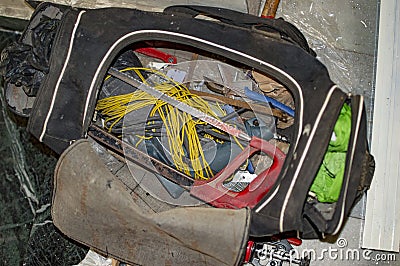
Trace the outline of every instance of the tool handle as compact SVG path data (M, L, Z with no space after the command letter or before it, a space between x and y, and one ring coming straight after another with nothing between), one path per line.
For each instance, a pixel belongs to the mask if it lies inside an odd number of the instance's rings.
M285 154L278 148L265 140L255 137L253 137L247 147L229 164L214 177L212 179L205 181L199 180L195 181L193 186L190 191L192 195L216 207L223 208L241 208L248 207L253 208L268 192L276 182L281 171L285 158ZM238 192L234 192L225 187L223 183L228 177L232 176L239 167L248 159L257 152L263 152L273 159L272 165L261 173L242 191Z
M293 109L292 109L288 106L278 101L277 100L267 96L251 90L249 88L245 87L244 90L246 96L250 99L255 101L268 103L272 105L273 107L278 109L284 112L293 117L294 117L295 113Z
M261 17L266 18L275 18L276 12L278 8L280 1L281 0L267 0L265 3L261 16Z
M159 59L166 63L170 63L175 64L177 63L177 58L174 56L157 49L150 47L146 47L148 48L139 48L135 50L137 52L151 57Z

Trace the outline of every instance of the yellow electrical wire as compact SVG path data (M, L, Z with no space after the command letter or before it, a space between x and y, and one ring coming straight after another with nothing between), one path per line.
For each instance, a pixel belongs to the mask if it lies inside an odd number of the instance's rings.
M200 120L194 120L191 115L180 111L172 106L140 90L134 92L122 95L111 96L98 101L96 109L105 119L105 127L111 132L114 127L129 113L149 106L153 106L148 117L159 115L165 127L172 160L177 170L189 175L192 170L196 179L208 179L213 176L212 170L205 158L196 129L196 125L207 124ZM207 114L219 119L217 115L206 101L196 95L191 93L184 85L173 80L164 74L149 68L142 68L130 67L119 71L134 71L143 83L147 82L142 73L154 74L157 81L152 84L156 89ZM188 143L188 149L187 154L191 164L185 162L185 151L183 147L185 138ZM227 115L218 103L212 106L223 115ZM136 145L142 141L152 137L138 136L140 139ZM241 147L240 143L236 141Z

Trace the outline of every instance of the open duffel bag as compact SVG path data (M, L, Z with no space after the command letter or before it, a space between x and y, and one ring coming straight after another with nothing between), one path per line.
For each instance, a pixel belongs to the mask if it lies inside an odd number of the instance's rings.
M30 24L37 23L44 14L57 22L53 29L56 34L50 46L48 67L40 70L43 77L30 114L28 130L41 141L61 155L55 174L55 183L52 213L55 225L68 236L92 248L130 263L145 264L222 264L233 265L242 263L248 239L290 233L307 238L316 238L324 234L337 234L356 199L368 188L372 178L373 160L368 151L363 96L343 93L330 79L327 70L315 57L301 33L292 25L280 19L264 19L226 9L195 6L173 6L160 13L120 8L85 10L52 5L45 3L38 6ZM278 148L270 149L268 142L256 136L248 137L247 147L214 177L207 180L181 184L179 178L171 180L184 186L192 196L208 204L194 207L165 207L163 203L148 199L148 193L129 192L110 171L86 139L92 127L97 101L106 77L115 70L115 60L130 47L140 48L144 44L166 43L234 65L239 65L274 78L290 92L294 101L294 114L293 125L273 133L284 134L289 147L285 154ZM347 127L341 151L342 155L339 187L332 201L333 210L328 217L319 209L318 198L326 196L314 181L324 167L327 152L337 152L333 147L339 134L341 116L346 108ZM243 152L267 154L274 162L271 167L257 176L244 191L239 192L224 190L218 178L231 175L231 163L238 159L242 164L248 157ZM183 175L170 165L166 165L147 157L149 164L156 163L161 173L169 174L173 177ZM33 50L35 44L27 41L36 27L29 26L18 44ZM21 75L9 59L6 73ZM20 84L6 74L6 82L15 89ZM8 59L16 55L16 49L8 49ZM211 21L196 18L199 14L215 19ZM136 78L123 75L128 81Z

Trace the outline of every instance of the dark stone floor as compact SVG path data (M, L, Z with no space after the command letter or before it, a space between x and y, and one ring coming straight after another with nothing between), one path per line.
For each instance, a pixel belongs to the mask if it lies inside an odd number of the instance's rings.
M71 265L78 264L85 256L87 249L78 245L65 237L53 225L50 213L52 192L52 177L57 158L52 152L38 142L27 132L25 127L27 121L12 114L7 108L4 99L3 87L1 81L0 86L1 97L0 106L0 241L0 265ZM0 17L0 51L8 44L17 39L24 22L20 21L10 21ZM8 28L1 25L7 25L13 28Z

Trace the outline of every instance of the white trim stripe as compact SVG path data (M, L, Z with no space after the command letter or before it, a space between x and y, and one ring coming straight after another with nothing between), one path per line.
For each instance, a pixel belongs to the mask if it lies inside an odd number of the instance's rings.
M333 235L336 235L340 230L344 219L344 215L348 186L350 178L351 171L351 167L353 163L354 158L354 154L356 146L361 120L363 108L363 96L361 96L360 101L359 108L359 112L357 116L357 121L355 133L355 138L353 142L351 155L349 163L350 168L347 174L345 188L344 193L344 197L342 206L341 211L341 215L337 226L334 232L333 231Z
M298 178L301 169L302 169L304 161L308 154L308 151L310 147L316 131L318 127L323 114L334 91L336 90L337 86L335 85L331 87L331 88L319 113L309 137L308 141L305 147L301 157L299 161L299 164L295 172L291 183L285 198L281 211L279 225L280 231L283 232L283 228L284 218L285 213L288 202Z
M47 125L51 116L54 106L55 101L59 87L59 86L61 82L65 71L68 64L72 49L75 37L76 31L79 25L81 18L81 17L85 11L81 11L78 15L77 19L74 26L72 33L72 35L69 46L66 59L63 66L62 70L56 84L52 98L52 99L49 110L45 119L40 137L39 136L39 141L43 142L43 138L47 129Z
M109 56L120 43L126 39L132 36L140 34L147 34L151 33L156 34L161 34L179 37L189 39L212 46L244 57L273 69L283 75L291 81L297 88L299 92L300 97L299 120L299 132L296 141L294 145L295 150L300 138L303 121L302 119L303 115L303 111L304 101L302 91L300 86L294 78L287 73L273 65L254 57L236 50L228 48L224 46L202 39L188 35L179 33L160 30L140 30L133 32L129 33L123 36L114 43L110 48L99 65L97 69L88 92L88 96L86 100L84 113L82 123L84 125L91 96L93 92L95 84L100 72Z
M254 211L257 213L265 207L272 199L277 193L279 191L280 185L281 184L279 184L274 191L267 200L266 200Z

